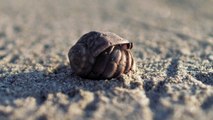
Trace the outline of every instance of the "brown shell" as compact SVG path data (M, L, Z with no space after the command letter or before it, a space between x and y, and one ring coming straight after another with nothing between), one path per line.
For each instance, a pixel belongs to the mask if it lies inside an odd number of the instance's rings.
M131 47L132 49L132 44L128 40L124 39L117 35L113 33L109 32L100 32L92 31L82 36L73 47L72 46L68 54L68 55L70 62L71 67L76 74L84 78L97 79L105 79L119 76L123 73L126 73L133 69L134 62L133 57L130 51Z

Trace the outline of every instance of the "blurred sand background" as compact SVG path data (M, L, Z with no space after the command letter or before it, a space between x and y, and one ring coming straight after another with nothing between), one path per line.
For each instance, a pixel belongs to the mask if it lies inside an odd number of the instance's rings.
M213 0L100 0L0 0L0 120L14 119L21 120L82 120L86 119L93 120L163 120L213 120L213 6ZM111 31L133 42L134 44L133 53L137 62L137 71L111 80L86 80L74 75L69 65L67 57L68 50L79 38L83 34L92 30L103 31Z

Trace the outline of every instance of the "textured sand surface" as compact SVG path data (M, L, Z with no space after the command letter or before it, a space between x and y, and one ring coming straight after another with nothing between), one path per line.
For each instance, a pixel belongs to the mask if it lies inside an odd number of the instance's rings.
M213 6L213 0L117 0L28 0L0 0L0 120L12 119L23 120L71 120L95 119L104 120L165 120L213 120ZM85 80L73 74L68 62L67 55L69 49L79 38L83 34L92 30L103 31L110 31L130 40L134 43L133 53L137 62L137 71L111 80Z

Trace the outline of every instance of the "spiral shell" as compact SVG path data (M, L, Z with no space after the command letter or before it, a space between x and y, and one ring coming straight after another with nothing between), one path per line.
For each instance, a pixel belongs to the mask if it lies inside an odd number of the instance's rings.
M72 69L75 73L83 78L96 79L109 79L111 78L120 76L123 72L125 74L127 73L131 70L133 70L134 62L133 57L130 50L132 48L132 44L128 40L124 39L117 35L113 33L109 32L99 32L94 31L87 33L80 38L74 46L70 48L68 55L70 63Z

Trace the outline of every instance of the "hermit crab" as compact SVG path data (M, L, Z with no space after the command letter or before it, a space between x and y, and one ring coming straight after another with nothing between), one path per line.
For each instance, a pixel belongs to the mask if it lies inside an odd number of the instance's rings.
M134 61L133 56L130 50L132 49L133 44L127 40L122 38L119 36L113 33L109 32L102 32L92 31L90 32L85 34L79 39L75 45L70 48L68 55L70 63L70 65L74 73L83 78L92 79L109 79L120 76L121 74L125 74L134 69Z

